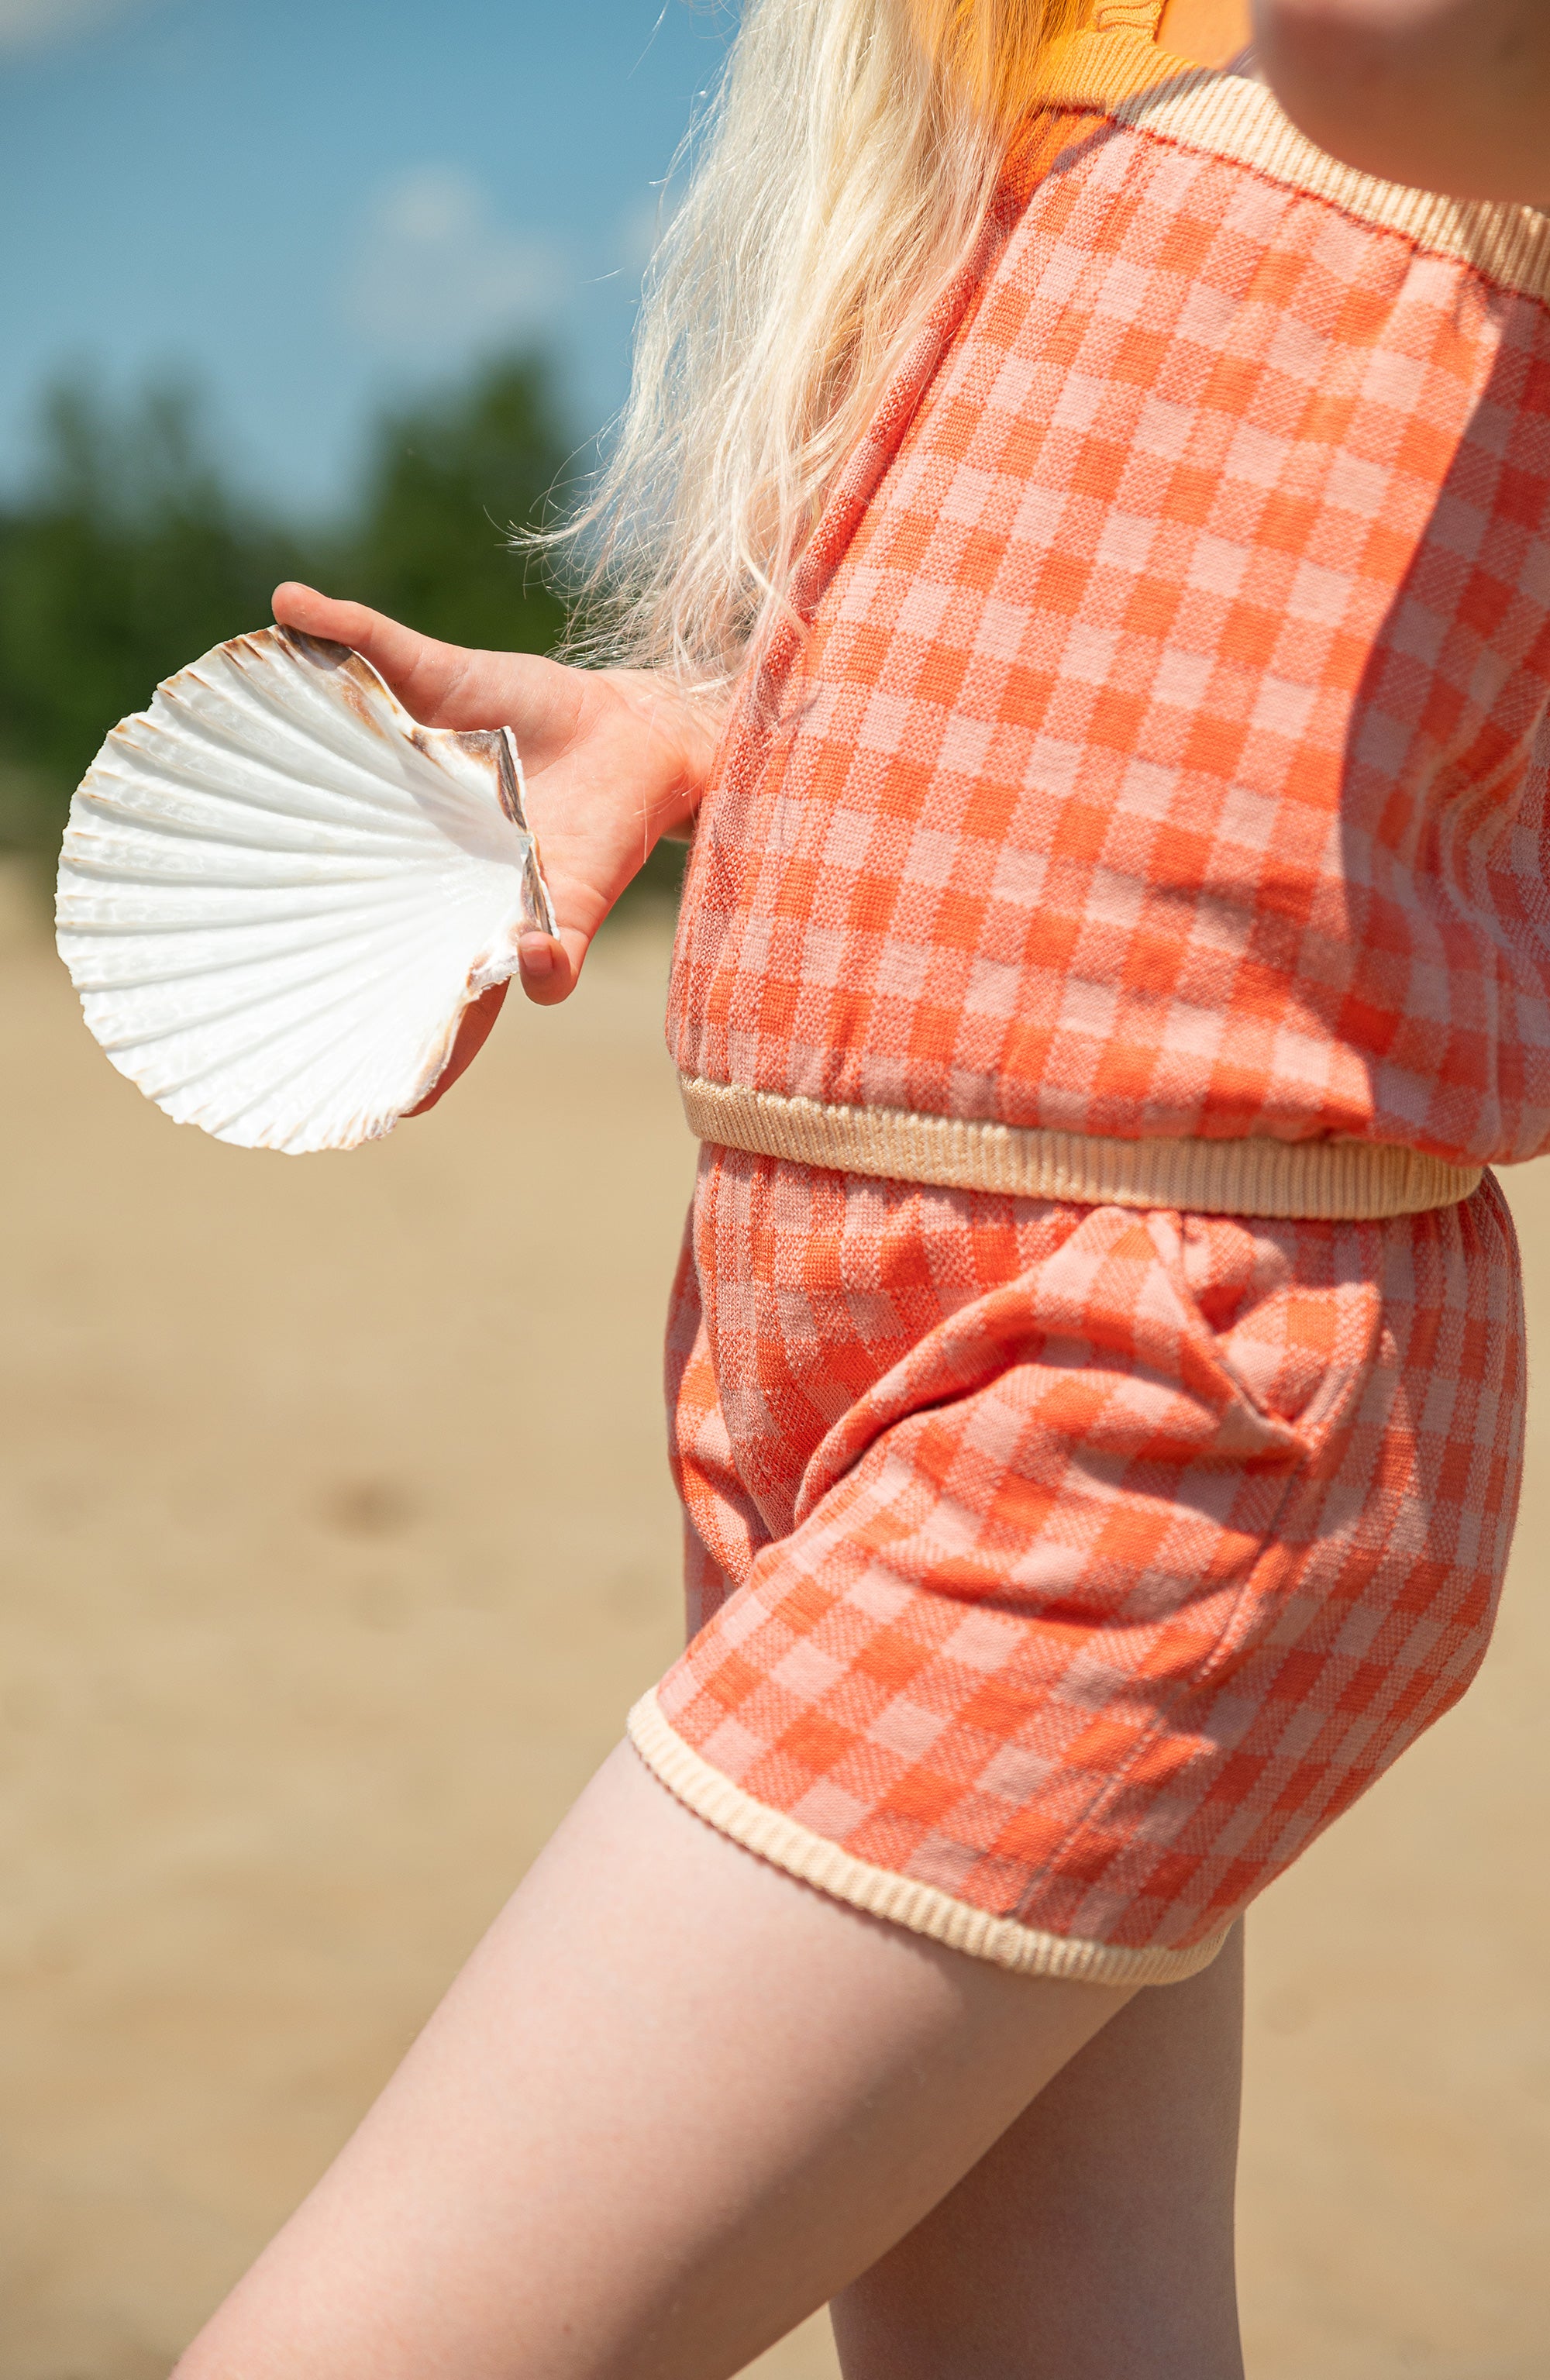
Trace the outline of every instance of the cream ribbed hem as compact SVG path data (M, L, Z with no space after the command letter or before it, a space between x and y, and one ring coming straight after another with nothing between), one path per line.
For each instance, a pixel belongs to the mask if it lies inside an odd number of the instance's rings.
M1550 298L1550 215L1513 201L1463 201L1382 181L1333 160L1296 129L1268 88L1171 56L1142 29L1115 29L1080 33L1054 45L1040 91L1044 103L1111 115L1116 120L1249 167L1376 226L1399 233L1420 248L1464 261L1496 284L1531 297Z
M1129 1949L1049 1933L979 1910L938 1888L860 1861L797 1822L757 1801L708 1763L672 1729L651 1691L636 1705L627 1720L630 1740L648 1768L690 1810L725 1836L800 1880L865 1912L1012 1972L1124 1987L1181 1981L1210 1965L1225 1943L1229 1927L1186 1949Z
M703 1141L841 1172L963 1189L1075 1203L1278 1220L1381 1220L1457 1204L1478 1188L1483 1172L1396 1146L1344 1141L1124 1139L968 1121L897 1110L829 1104L680 1075L680 1087L689 1128Z

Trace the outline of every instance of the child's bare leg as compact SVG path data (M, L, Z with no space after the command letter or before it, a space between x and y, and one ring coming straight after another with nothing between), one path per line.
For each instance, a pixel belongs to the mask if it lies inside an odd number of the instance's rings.
M1210 1970L1188 1982L1140 1992L1069 2064L926 2220L836 2301L833 2320L846 2380L1025 2380L1035 2373L1072 2380L1242 2380L1232 2247L1242 2021L1241 1928Z
M686 1813L621 1748L594 1780L334 2168L188 2353L179 2380L721 2380L871 2265L974 2166L1023 2106L1125 2001L1121 1991L1013 1976L851 1912L733 1847Z

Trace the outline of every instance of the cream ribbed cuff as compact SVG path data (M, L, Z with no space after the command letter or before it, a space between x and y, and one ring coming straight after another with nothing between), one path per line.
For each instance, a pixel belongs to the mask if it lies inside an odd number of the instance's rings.
M628 1736L646 1765L674 1796L718 1831L792 1876L855 1909L1010 1971L1120 1987L1182 1981L1210 1965L1225 1943L1229 1926L1189 1949L1124 1948L1054 1934L978 1909L933 1886L869 1864L753 1797L708 1764L672 1729L652 1691L629 1713Z

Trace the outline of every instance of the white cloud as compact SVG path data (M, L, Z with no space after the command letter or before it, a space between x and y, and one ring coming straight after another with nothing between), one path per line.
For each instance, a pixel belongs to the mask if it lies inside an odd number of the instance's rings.
M353 325L376 345L411 359L523 334L551 326L564 304L572 280L563 249L553 240L502 224L478 185L455 167L421 167L381 191L370 210L346 287L346 309Z
M81 32L93 31L124 16L142 12L149 0L0 0L0 53L40 48Z

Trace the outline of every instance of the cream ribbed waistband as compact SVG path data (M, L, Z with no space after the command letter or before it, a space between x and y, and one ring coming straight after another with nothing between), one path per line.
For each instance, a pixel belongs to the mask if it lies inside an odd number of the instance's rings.
M1284 1142L1265 1137L1227 1140L1161 1138L1132 1140L961 1120L896 1110L827 1104L680 1075L680 1087L690 1128L700 1140L836 1171L944 1186L1070 1202L1284 1220L1380 1220L1452 1205L1472 1195L1483 1172L1396 1146L1346 1141Z

